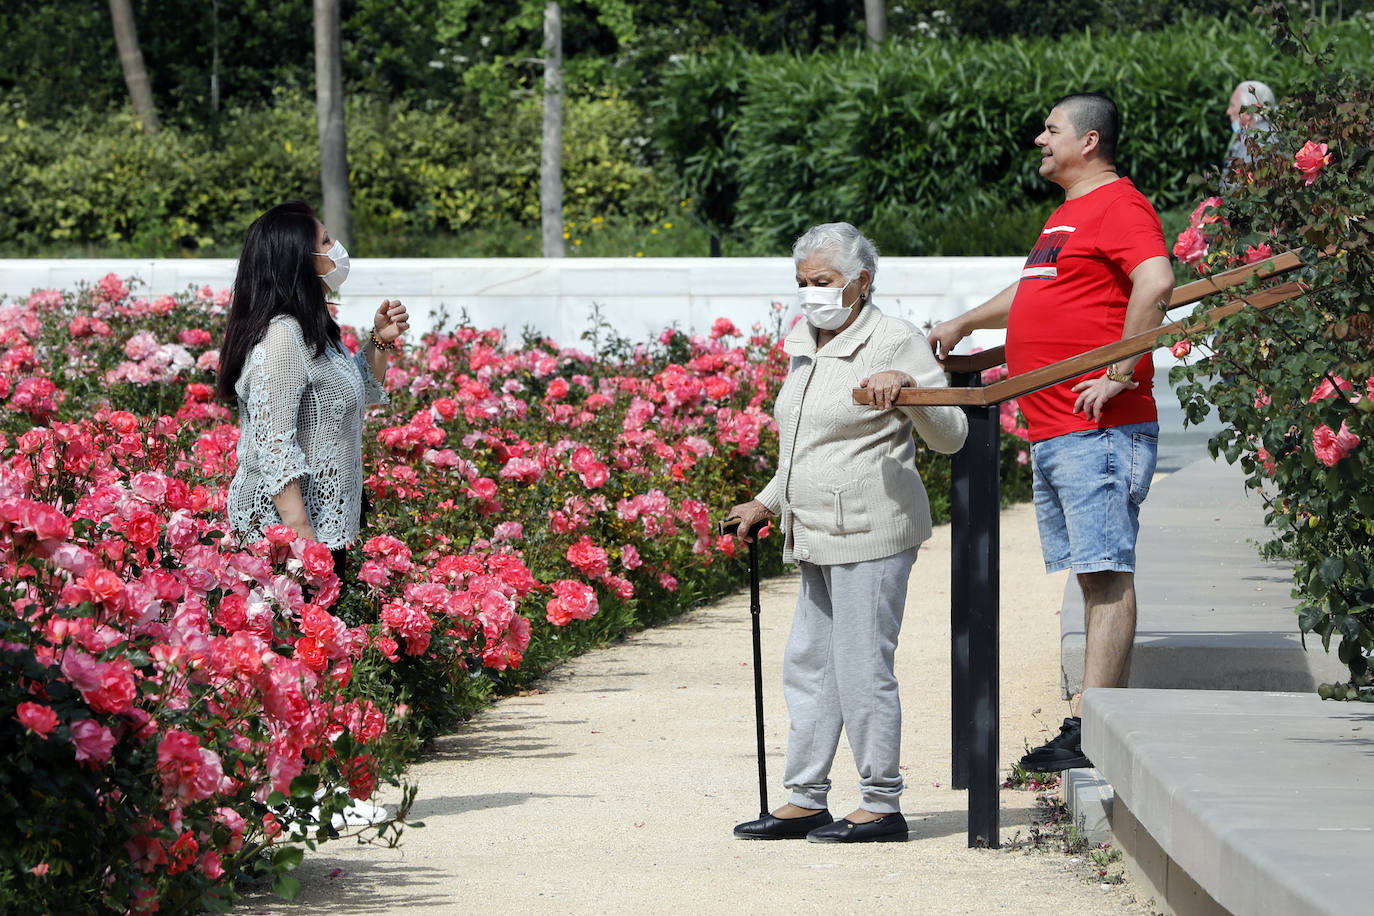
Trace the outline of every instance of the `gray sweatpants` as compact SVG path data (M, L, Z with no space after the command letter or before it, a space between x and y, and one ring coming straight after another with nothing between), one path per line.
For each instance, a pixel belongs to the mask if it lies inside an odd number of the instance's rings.
M894 661L910 573L918 550L914 547L899 554L872 561L826 566L800 562L801 587L784 658L783 691L791 718L784 785L792 791L789 801L804 808L825 809L831 783L829 776L842 727L846 733L860 774L861 808L878 814L897 813L903 784L899 769L901 715Z

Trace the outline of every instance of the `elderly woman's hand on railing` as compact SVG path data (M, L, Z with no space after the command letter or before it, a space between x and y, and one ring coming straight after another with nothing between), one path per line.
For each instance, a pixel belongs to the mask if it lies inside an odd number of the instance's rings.
M908 374L899 370L884 370L860 381L860 387L871 389L874 407L885 410L895 406L897 396L903 387L917 387L916 381Z

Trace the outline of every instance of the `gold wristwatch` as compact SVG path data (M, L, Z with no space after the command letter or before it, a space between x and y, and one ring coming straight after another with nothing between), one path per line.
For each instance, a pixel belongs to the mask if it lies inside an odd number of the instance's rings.
M1129 372L1119 372L1114 365L1108 365L1105 377L1109 380L1120 383L1129 383L1133 381L1133 373Z

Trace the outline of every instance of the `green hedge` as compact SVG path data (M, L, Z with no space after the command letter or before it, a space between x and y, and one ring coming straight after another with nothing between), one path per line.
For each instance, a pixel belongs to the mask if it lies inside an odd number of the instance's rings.
M280 92L272 105L231 111L216 134L168 127L150 138L127 112L103 116L84 114L59 122L31 122L15 99L0 104L0 230L8 254L44 254L76 244L94 244L151 257L193 252L232 253L252 217L288 196L319 199L319 161L314 103L302 94ZM356 97L348 105L349 156L359 255L404 254L425 236L502 223L537 224L541 113L537 101L529 100L493 119L459 118L451 107L421 108ZM617 96L566 101L564 137L565 217L572 222L617 217L652 223L678 203L665 197L640 151L645 141L640 110Z
M733 229L753 247L775 251L815 222L845 218L867 228L888 254L968 254L967 239L985 247L980 254L1024 252L1041 224L1030 217L1059 192L1037 175L1034 142L1051 101L1071 91L1102 90L1115 98L1124 112L1120 165L1161 209L1182 205L1197 196L1187 176L1219 165L1230 136L1224 109L1235 81L1262 77L1281 93L1301 75L1303 62L1275 51L1265 25L1198 20L1152 33L1081 34L1060 40L938 41L892 46L877 54L751 55L729 50L713 59L687 59L669 79L658 110L659 143L702 210L734 214ZM1332 26L1339 66L1358 71L1374 71L1370 21L1363 19ZM697 112L712 111L708 130L693 125Z

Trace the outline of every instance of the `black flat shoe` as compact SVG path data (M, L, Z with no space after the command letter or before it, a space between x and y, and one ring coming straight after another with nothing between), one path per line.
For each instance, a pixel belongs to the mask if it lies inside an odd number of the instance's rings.
M833 819L828 810L822 809L811 815L795 818L779 818L770 814L755 820L737 825L734 829L734 837L744 839L770 840L783 839L806 839L811 831L832 823Z
M808 842L832 842L836 843L859 842L905 842L908 837L908 825L902 813L893 813L866 823L856 823L844 818L813 830L807 836Z

